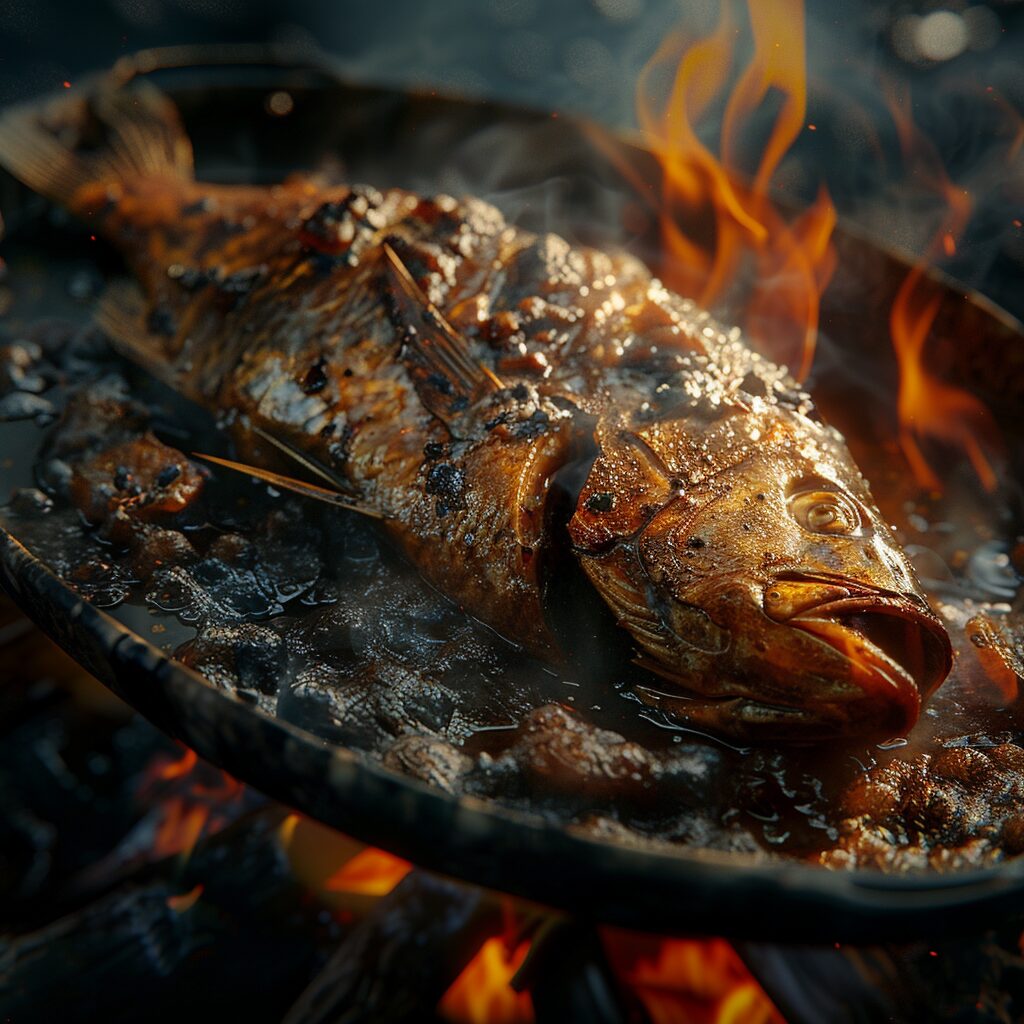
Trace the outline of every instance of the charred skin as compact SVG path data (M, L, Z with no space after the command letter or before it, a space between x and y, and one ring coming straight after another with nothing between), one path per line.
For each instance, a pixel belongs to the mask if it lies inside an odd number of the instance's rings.
M483 201L342 186L299 177L270 188L215 187L191 181L178 162L173 172L115 176L50 191L123 250L144 295L138 322L114 333L138 335L132 352L191 397L217 411L250 462L266 466L280 455L264 438L270 434L317 461L358 504L382 516L386 530L428 580L471 614L540 657L563 658L544 607L551 573L570 554L633 643L637 661L652 674L636 692L682 721L739 738L807 741L837 736L891 736L907 731L950 667L950 645L838 433L818 422L811 402L784 370L759 357L691 302L670 292L632 256L572 246L554 235L535 236L509 225ZM470 389L416 362L417 334L432 328L396 299L395 259L494 385ZM550 497L570 466L581 466L566 515L558 516Z

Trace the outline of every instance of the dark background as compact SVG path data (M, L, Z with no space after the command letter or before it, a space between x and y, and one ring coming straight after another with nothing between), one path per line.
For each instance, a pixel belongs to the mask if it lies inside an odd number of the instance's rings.
M263 0L0 0L0 104L54 90L141 48L173 44L258 42L328 52L354 80L490 97L539 108L582 113L614 126L633 125L636 75L668 32L680 27L694 38L709 31L717 17L718 0L433 0L403 0L269 3ZM954 257L944 260L947 270L1024 317L1024 146L1024 3L1008 0L979 3L861 3L808 0L807 35L810 94L807 120L818 128L801 136L775 180L782 190L806 200L824 179L844 216L885 242L916 256L925 250L944 209L919 168L903 160L884 94L884 82L909 90L909 109L957 184L969 190L975 203L972 219ZM757 0L773 3L786 18L788 2Z

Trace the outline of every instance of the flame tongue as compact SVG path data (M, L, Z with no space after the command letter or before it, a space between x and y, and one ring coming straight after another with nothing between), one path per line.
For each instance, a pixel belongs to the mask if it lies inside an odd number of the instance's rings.
M639 999L653 1024L678 1024L695 1020L712 1024L783 1024L783 1019L731 945L721 939L662 939L605 928L603 937L613 969Z
M831 241L837 213L824 187L810 208L797 218L784 216L770 198L771 187L783 159L804 128L807 100L804 8L801 0L783 0L770 4L747 1L747 20L754 54L738 75L733 73L734 52L741 29L737 0L723 0L719 23L709 36L689 46L678 34L666 40L643 71L637 88L637 118L663 171L663 184L658 213L664 256L659 273L669 286L727 319L741 323L755 344L774 360L791 368L798 380L805 380L814 357L821 298L836 266L836 253ZM970 194L950 181L933 146L914 127L907 113L909 101L889 98L905 158L924 189L941 199L945 211L927 254L905 279L891 311L890 329L900 368L898 404L901 448L919 484L940 491L941 479L927 458L924 445L936 440L964 451L983 486L992 492L999 482L995 460L1003 447L995 422L983 403L963 388L938 377L925 353L941 296L926 272L927 261L952 256L973 209ZM756 161L744 156L742 143L758 134L755 117L770 109L775 113L768 137ZM718 153L703 139L717 131ZM665 70L672 76L666 91Z
M443 1018L453 1024L532 1024L535 1019L531 997L528 993L514 990L511 983L517 972L523 964L530 949L530 942L509 943L504 936L494 936L487 940L440 1000L438 1009Z
M772 343L771 357L792 366L801 380L809 370L816 339L820 297L836 263L830 240L836 213L824 189L810 210L792 222L783 217L768 197L771 183L784 156L803 128L806 110L806 78L803 4L798 0L783 0L776 4L747 3L754 53L726 100L737 30L734 3L723 2L719 23L712 35L688 48L678 36L667 39L645 70L638 84L638 118L664 171L660 224L667 258L660 272L670 286L710 308L728 299L731 319L739 312L756 340ZM741 142L748 136L752 117L769 103L778 111L748 187L740 183L746 173ZM697 128L724 101L718 157L701 140ZM667 98L657 96L655 80L666 63L675 70ZM713 243L706 245L697 240L706 230L709 210L713 220Z
M244 792L243 785L227 774L199 760L197 754L189 748L183 748L179 758L171 760L157 758L144 775L139 788L140 796L157 801L152 852L157 858L180 854L186 861L199 839L205 834L212 834L227 824L240 806Z
M1003 448L1001 434L988 408L967 390L939 377L929 364L926 352L942 302L942 288L928 275L928 262L955 255L958 240L971 219L973 203L971 195L950 179L934 146L915 126L909 114L910 97L892 92L888 99L905 161L912 169L914 180L941 202L943 213L926 252L911 269L898 291L890 313L890 332L900 371L897 412L900 426L900 442L905 457L919 485L937 493L942 490L941 480L926 455L922 442L938 441L964 452L983 487L990 493L998 487L998 477L993 459Z

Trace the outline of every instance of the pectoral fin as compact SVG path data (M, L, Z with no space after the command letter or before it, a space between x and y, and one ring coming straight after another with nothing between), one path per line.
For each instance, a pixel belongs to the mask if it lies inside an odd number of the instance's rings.
M290 443L273 435L259 427L253 426L253 432L258 436L275 447L281 452L310 472L319 477L327 483L337 492L344 495L348 488L346 482L315 459L312 458Z
M344 494L259 467L237 462L217 456L195 452L194 457L253 477L280 489L290 491L296 494L377 519L388 518L383 512Z
M322 487L259 467L208 455L197 456L212 462L249 475L280 488L374 518L383 519L389 517L379 509L371 506L357 493L352 490L348 482L286 440L277 437L259 427L253 426L252 432L310 473L321 478L328 486Z

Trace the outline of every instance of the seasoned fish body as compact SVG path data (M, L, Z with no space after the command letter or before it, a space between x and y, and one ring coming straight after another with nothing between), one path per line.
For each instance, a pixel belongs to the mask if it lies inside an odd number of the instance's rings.
M194 400L216 410L256 474L299 473L310 493L374 516L429 581L471 614L542 658L569 662L615 639L628 641L637 695L684 721L740 737L809 739L856 734L891 736L908 730L950 667L950 646L838 432L818 421L811 400L784 370L759 356L690 301L668 291L636 258L523 232L485 202L296 178L274 187L214 187L193 180L188 146L166 101L142 90L96 96L89 114L106 128L102 145L84 151L67 142L70 107L14 111L0 125L0 160L29 184L61 201L122 249L137 284L116 286L105 299L98 320L121 350ZM565 594L596 597L609 622L565 627Z

